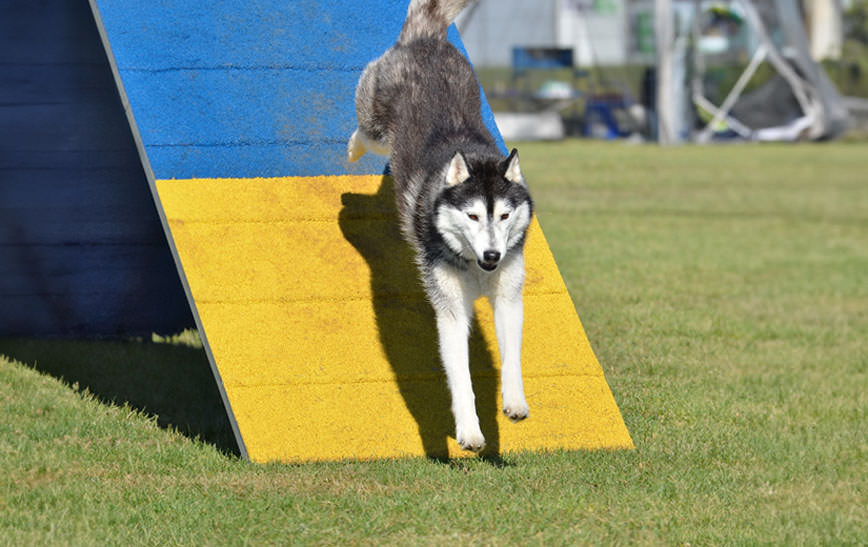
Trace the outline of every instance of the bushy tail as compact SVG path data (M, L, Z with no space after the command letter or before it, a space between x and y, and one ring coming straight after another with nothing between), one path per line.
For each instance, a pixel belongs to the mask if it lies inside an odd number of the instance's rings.
M422 38L434 38L445 39L448 27L463 9L467 5L475 0L411 0L403 27L398 39L398 44L405 44L415 39Z

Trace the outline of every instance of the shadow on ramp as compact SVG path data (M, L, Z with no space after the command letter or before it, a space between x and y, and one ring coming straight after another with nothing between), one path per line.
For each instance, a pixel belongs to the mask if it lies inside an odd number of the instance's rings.
M401 394L408 410L415 419L426 456L438 460L448 460L447 437L454 437L454 420L450 409L451 401L439 355L434 313L424 294L410 247L401 237L397 220L393 180L385 175L375 195L346 193L341 196L343 207L339 216L339 224L344 236L366 260L370 269L373 304L382 349L392 368ZM497 420L497 402L498 378L491 353L475 318L471 324L470 360L480 424L486 439L486 448L482 455L489 461L499 461L500 446Z
M48 374L92 393L101 401L108 404L122 404L126 401L131 407L157 417L158 424L165 428L173 428L191 438L197 438L213 445L226 454L236 455L240 454L233 432L204 349L183 345L133 341L86 341L80 340L0 338L0 352L38 371Z

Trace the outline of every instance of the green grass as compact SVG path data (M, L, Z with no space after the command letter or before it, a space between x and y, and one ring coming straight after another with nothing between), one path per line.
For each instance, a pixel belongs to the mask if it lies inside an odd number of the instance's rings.
M423 460L297 465L254 465L159 425L156 419L38 372L39 348L54 351L51 361L110 361L115 366L152 359L179 362L196 356L166 358L156 343L102 342L108 350L62 342L7 341L0 351L0 417L0 544L424 543L535 544L864 544L868 537L868 193L866 148L859 145L742 146L663 148L574 142L520 145L522 165L532 186L543 226L637 447L631 452L507 454L501 464L475 460L441 463Z

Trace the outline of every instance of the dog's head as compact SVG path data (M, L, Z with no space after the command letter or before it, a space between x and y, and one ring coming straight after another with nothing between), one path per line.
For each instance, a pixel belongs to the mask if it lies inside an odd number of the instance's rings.
M442 173L443 187L435 205L435 227L451 250L468 260L474 260L482 270L493 272L512 249L522 247L533 210L533 204L520 168L517 150L513 149L509 156L502 160L487 158L468 158L460 151L455 154Z

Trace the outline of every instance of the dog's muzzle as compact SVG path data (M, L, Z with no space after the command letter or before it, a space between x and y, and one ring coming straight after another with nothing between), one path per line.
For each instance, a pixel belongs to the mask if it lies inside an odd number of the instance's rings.
M501 256L500 252L496 251L485 251L483 254L483 260L476 260L479 267L486 271L492 271L496 269L499 263Z

